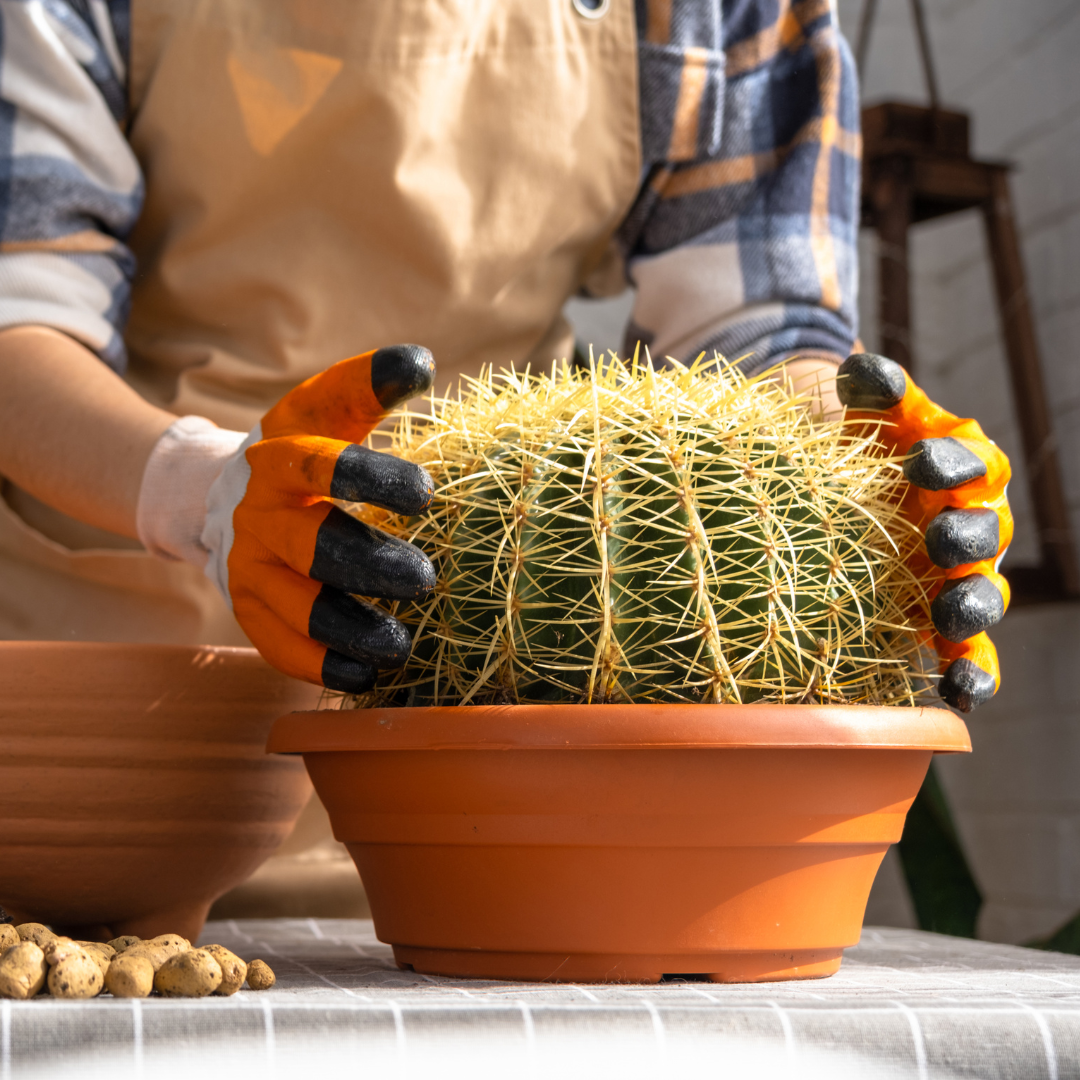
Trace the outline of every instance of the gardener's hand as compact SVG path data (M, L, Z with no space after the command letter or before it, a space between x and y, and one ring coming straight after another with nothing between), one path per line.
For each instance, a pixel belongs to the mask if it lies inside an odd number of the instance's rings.
M914 557L912 569L927 583L935 632L932 642L939 655L943 674L937 690L946 702L965 712L988 700L998 689L1000 674L996 651L985 631L1001 619L1010 601L1009 586L995 568L1012 539L1013 522L1005 491L1011 473L1007 457L986 437L975 420L962 420L933 404L894 361L872 354L855 354L846 359L837 372L837 394L852 418L882 421L881 439L905 455L904 474L912 486L903 503L905 514L925 533L925 548Z
M436 575L427 557L416 547L359 522L334 505L332 500L365 502L410 516L424 510L432 495L432 480L420 467L358 445L391 408L430 387L434 376L434 360L426 349L407 345L376 350L338 363L287 394L248 435L223 431L199 417L181 418L161 437L146 468L139 500L139 533L148 548L161 556L186 559L201 566L229 602L242 629L267 660L285 673L340 691L360 692L373 686L377 668L403 666L411 651L410 633L394 617L355 596L413 600L433 589Z
M397 346L342 361L293 390L263 417L210 491L204 542L213 553L207 572L229 596L238 622L266 659L285 672L335 690L359 692L372 686L377 668L401 667L410 655L410 633L393 616L354 596L415 600L435 587L435 572L420 549L359 522L332 504L331 499L369 503L403 514L417 514L430 503L433 483L423 468L357 445L395 405L431 387L435 369L431 353L417 346Z

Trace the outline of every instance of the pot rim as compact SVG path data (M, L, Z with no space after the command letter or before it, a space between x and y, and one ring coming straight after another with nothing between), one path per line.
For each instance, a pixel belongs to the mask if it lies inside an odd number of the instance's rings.
M349 751L562 749L900 749L955 753L972 751L968 730L962 718L945 708L867 706L751 704L640 704L546 704L451 706L296 712L276 720L266 747L269 753L305 753Z

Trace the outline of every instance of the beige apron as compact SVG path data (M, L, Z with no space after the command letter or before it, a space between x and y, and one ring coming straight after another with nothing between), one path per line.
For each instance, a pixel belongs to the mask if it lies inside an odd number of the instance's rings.
M130 139L147 176L147 203L131 242L140 262L129 329L130 380L148 399L181 415L195 413L245 431L289 388L340 358L389 343L418 342L434 350L443 387L484 364L547 364L572 348L561 305L588 278L610 269L612 233L633 199L641 170L633 0L613 0L602 18L589 18L566 0L133 0ZM34 528L0 500L0 638L129 640L225 644L244 640L225 606L199 571L94 539L70 540L73 524L39 509Z

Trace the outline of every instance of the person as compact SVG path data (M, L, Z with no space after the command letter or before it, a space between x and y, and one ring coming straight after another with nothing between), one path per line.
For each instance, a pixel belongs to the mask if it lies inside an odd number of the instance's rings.
M715 349L751 375L782 363L789 381L817 393L825 410L847 407L886 418L913 485L909 511L928 531L922 572L933 596L944 700L966 711L998 687L997 659L985 634L1009 601L995 564L1008 542L1007 463L976 426L934 407L894 364L854 351L860 119L854 69L829 0L503 0L498 4L331 0L254 4L239 0L0 0L0 475L0 637L253 644L279 669L337 690L357 692L409 653L408 633L369 599L422 596L435 582L426 556L347 517L331 500L359 500L414 513L432 494L423 470L358 445L389 408L432 387L443 389L486 364L542 367L573 350L562 308L568 297L636 290L630 340L682 361Z

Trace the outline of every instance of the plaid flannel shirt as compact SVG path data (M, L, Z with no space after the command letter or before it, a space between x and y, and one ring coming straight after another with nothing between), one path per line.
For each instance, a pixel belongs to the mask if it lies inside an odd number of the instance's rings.
M639 195L619 232L627 276L637 291L627 344L642 340L657 355L687 359L715 349L752 372L795 353L845 356L856 338L856 254L860 143L856 75L830 0L636 0L644 171ZM119 373L125 369L123 335L135 265L126 241L143 202L143 173L124 136L130 0L0 0L0 327L29 323L54 327L85 343Z

